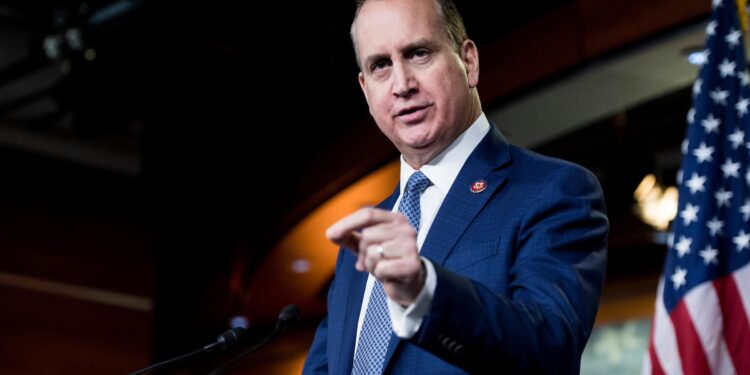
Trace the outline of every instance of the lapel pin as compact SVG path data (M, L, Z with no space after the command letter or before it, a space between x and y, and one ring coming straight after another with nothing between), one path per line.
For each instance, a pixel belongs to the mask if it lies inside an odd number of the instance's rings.
M482 180L478 180L471 185L470 189L472 193L480 193L486 189L487 185L486 181Z

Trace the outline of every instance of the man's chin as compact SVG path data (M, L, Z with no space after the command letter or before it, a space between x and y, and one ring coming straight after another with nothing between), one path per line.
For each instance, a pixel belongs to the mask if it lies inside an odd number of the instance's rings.
M414 164L423 165L430 161L440 150L435 150L436 144L433 140L429 142L423 142L406 144L404 150L400 150L409 164L418 169Z
M403 143L407 146L414 149L421 149L429 146L434 143L435 137L431 133L429 127L424 126L420 129L415 128L417 127L413 127L402 133L403 137L401 138Z
M428 139L424 140L421 140L412 142L408 142L406 145L410 148L414 150L422 151L430 149L434 144L434 140Z

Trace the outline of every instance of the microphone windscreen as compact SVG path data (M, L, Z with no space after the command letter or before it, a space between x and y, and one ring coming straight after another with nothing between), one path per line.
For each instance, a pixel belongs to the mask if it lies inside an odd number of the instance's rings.
M301 311L298 306L294 304L290 304L283 308L278 318L280 322L282 322L285 324L296 322L299 318Z
M217 339L217 341L221 346L223 350L234 345L243 340L246 334L246 330L241 327L237 327L229 330L220 335Z

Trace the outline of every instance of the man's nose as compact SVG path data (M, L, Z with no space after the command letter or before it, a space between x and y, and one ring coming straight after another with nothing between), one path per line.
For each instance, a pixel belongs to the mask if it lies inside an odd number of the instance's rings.
M408 97L417 91L417 87L418 87L416 78L410 68L403 64L394 64L392 74L393 94L397 97Z

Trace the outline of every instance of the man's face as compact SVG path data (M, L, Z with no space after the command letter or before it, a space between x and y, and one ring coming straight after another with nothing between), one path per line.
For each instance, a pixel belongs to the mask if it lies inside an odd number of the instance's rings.
M461 47L461 53L456 53L447 33L441 28L437 5L434 0L383 0L367 2L360 11L355 23L355 36L361 70L359 81L369 106L370 112L381 130L401 152L409 164L417 168L429 161L447 146L479 116L478 100L472 100L472 92L478 81L478 57L475 45L470 41L465 41Z

